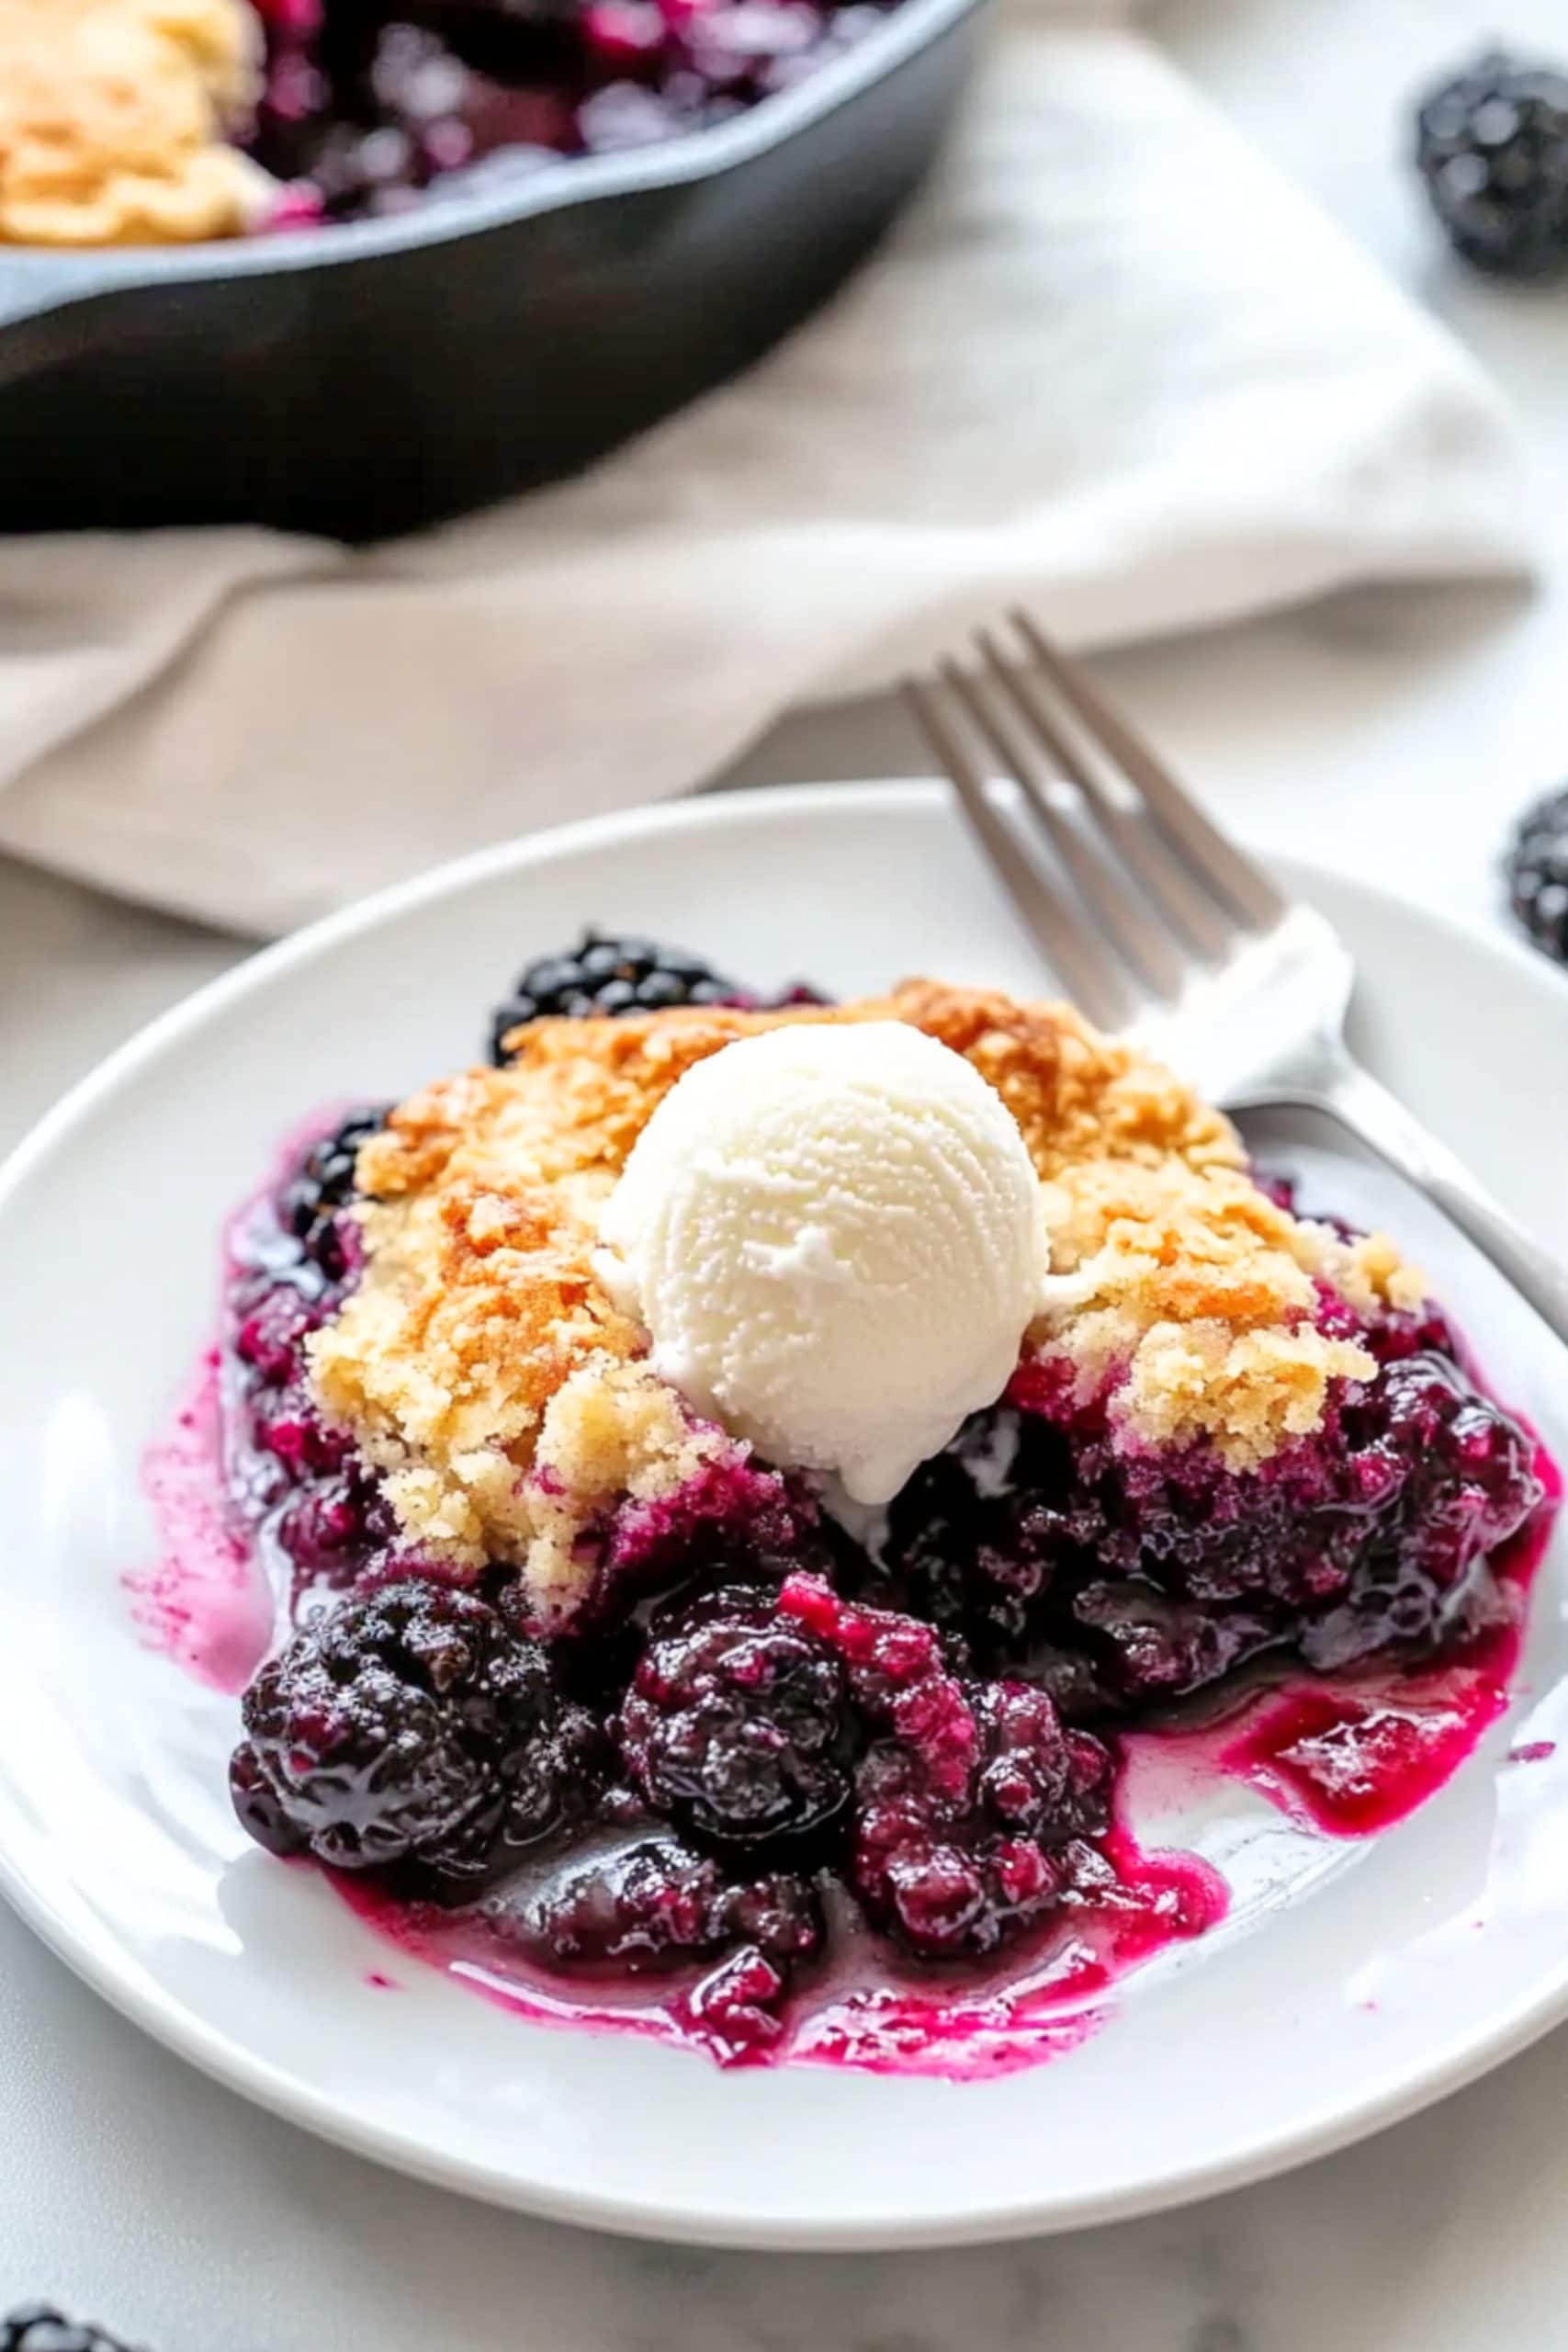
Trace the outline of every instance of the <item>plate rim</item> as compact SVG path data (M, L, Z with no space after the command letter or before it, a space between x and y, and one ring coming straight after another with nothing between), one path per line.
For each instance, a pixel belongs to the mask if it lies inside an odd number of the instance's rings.
M1040 2203L1021 2196L947 2222L746 2222L643 2199L565 2191L481 2159L430 2152L412 2132L363 2120L205 2019L115 1946L76 1928L0 1847L0 1894L59 1961L129 2021L226 2088L330 2143L424 2182L498 2207L636 2238L759 2251L863 2252L982 2244L1059 2233L1171 2210L1271 2177L1340 2150L1422 2111L1503 2064L1568 2018L1568 1953L1559 1980L1454 2044L1441 2062L1404 2076L1350 2107L1306 2116L1245 2150L1185 2167L1164 2180ZM181 1038L321 953L504 873L658 833L747 825L786 809L802 823L848 805L862 814L879 802L927 803L949 790L938 778L892 777L755 787L586 818L497 843L429 869L350 903L249 956L155 1016L76 1081L0 1162L0 1220L17 1191L96 1105ZM1568 1008L1568 981L1506 937L1343 871L1292 856L1275 861L1309 897L1320 878L1335 892L1414 916L1469 955L1501 963L1548 1002Z

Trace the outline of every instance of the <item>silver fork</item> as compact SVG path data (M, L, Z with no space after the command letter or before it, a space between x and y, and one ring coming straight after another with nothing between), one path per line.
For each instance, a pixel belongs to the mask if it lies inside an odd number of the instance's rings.
M1228 1109L1301 1105L1329 1114L1423 1192L1480 1249L1564 1342L1568 1342L1568 1272L1497 1204L1449 1147L1428 1132L1351 1054L1343 1031L1355 978L1351 954L1322 914L1294 899L1215 826L1149 747L1024 612L1012 613L1015 645L977 630L974 668L945 660L933 678L906 680L905 692L981 844L1037 943L1088 1016L1103 1029L1135 1035ZM1010 777L1055 859L1054 876L1027 850L989 787L998 773Z

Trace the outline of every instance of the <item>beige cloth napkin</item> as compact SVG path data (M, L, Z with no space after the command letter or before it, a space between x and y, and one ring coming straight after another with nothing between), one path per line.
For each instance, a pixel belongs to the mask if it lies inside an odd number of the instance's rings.
M39 541L0 547L0 844L108 887L257 932L280 929L430 861L512 832L689 788L794 701L870 688L1008 599L1023 596L1077 645L1220 621L1362 579L1506 571L1528 561L1519 464L1507 418L1476 368L1134 33L1101 25L1063 26L1021 0L995 23L977 85L940 173L884 253L826 313L770 359L580 481L429 536L366 553L248 531Z

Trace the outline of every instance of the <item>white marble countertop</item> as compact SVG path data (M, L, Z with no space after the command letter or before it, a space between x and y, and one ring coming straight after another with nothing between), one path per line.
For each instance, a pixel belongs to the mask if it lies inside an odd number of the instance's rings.
M147 2041L71 1979L10 1916L0 1912L0 2305L45 2293L164 2352L1039 2352L1072 2345L1100 2352L1555 2352L1568 2344L1568 2184L1556 2143L1568 2103L1568 2030L1427 2116L1293 2176L1180 2213L1074 2237L972 2253L815 2260L637 2247L484 2211L355 2162L247 2108ZM1546 577L1540 594L1365 594L1223 637L1122 655L1104 665L1112 684L1227 814L1264 843L1358 866L1474 922L1496 920L1495 852L1509 813L1529 792L1568 773L1568 727L1559 710L1568 589L1568 294L1514 296L1445 267L1395 149L1410 89L1493 30L1568 47L1562 0L1171 0L1156 25L1173 52L1405 282L1439 310L1515 392L1540 447ZM107 1046L242 952L239 943L99 899L0 861L0 1148ZM870 705L791 719L741 764L747 780L923 768L895 711Z

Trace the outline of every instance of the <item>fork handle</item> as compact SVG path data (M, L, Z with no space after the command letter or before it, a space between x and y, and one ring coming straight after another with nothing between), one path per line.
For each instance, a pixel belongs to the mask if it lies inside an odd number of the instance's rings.
M1568 1271L1497 1203L1447 1145L1428 1132L1380 1081L1347 1055L1319 1086L1295 1098L1329 1114L1429 1197L1517 1289L1560 1340L1568 1345Z

